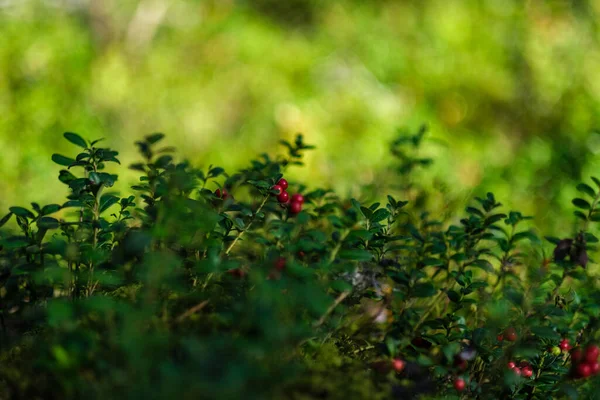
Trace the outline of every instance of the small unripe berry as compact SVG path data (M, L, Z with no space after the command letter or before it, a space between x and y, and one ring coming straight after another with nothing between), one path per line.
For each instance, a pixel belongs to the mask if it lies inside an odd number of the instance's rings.
M510 327L505 330L504 335L505 339L512 342L516 341L518 336L517 335L516 330L512 327Z
M276 260L274 265L275 267L278 271L282 271L286 266L286 259L282 257L281 257Z
M292 201L289 209L290 213L294 214L298 214L302 209L302 205L301 203Z
M577 365L577 372L578 376L582 378L586 378L590 376L592 372L592 368L590 364L584 363Z
M552 355L557 356L559 356L561 353L561 348L557 346L553 346L550 351Z
M277 197L278 201L281 203L285 203L289 201L289 193L285 191L282 191Z
M293 202L297 202L303 204L305 200L304 199L303 195L299 194L295 194L291 197L291 201Z
M399 373L400 372L405 368L405 364L406 364L403 360L399 359L394 359L392 362L392 367L395 371Z
M461 392L465 389L466 385L466 384L465 380L461 378L457 378L454 382L454 387L457 391Z
M275 185L271 187L271 191L272 190L276 191L277 196L278 195L282 193L284 189L279 185Z
M278 181L277 185L278 185L284 190L286 190L288 188L288 184L287 180L286 180L282 178Z
M600 354L600 349L595 345L590 345L586 347L585 352L585 361L591 364L597 361Z
M521 369L521 370L523 377L528 378L530 378L533 374L533 370L530 366L526 366Z
M565 338L560 341L559 346L562 351L569 351L571 348L571 346L568 339Z

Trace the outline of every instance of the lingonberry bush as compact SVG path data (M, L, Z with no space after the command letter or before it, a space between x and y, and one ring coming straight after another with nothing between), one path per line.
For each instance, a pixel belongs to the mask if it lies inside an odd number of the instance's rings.
M433 162L417 152L426 133L423 129L414 134L405 132L391 145L396 179L376 186L381 193L366 193L360 200L343 198L327 188L308 190L299 182L287 181L286 170L301 167L303 154L312 148L299 135L293 143L282 141L286 154L275 158L265 154L231 175L218 166L200 168L175 159L162 134L153 134L136 143L141 159L129 167L139 173L139 181L125 197L112 191L120 165L117 152L69 132L63 136L80 150L72 157L54 154L51 158L61 167L58 180L69 187L68 199L48 205L14 206L0 222L0 238L0 398L21 399L266 399L381 399L440 398L519 399L591 398L600 388L597 339L600 293L589 254L595 254L595 223L600 221L600 180L576 185L582 196L573 200L578 226L540 238L527 215L505 209L492 193L474 199L463 211L436 219L429 191L414 177Z

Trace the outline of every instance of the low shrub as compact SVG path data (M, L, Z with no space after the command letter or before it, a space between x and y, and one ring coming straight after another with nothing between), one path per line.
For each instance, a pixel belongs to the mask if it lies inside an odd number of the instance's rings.
M301 166L303 154L312 148L299 135L294 143L282 142L287 154L274 158L264 154L233 175L214 165L204 169L174 159L172 148L161 146L164 136L156 133L136 143L142 160L130 166L141 178L125 198L110 190L119 175L111 172L120 166L117 152L69 132L63 136L81 151L73 158L56 154L51 158L62 167L58 179L70 189L67 199L62 203L12 207L0 224L14 227L0 232L0 397L14 399L383 399L440 398L515 399L592 398L599 390L597 334L600 298L593 262L587 257L596 250L595 223L599 221L600 180L577 185L582 197L573 200L578 226L541 239L531 225L531 218L516 211L505 210L492 193L474 199L462 213L443 213L430 209L433 194L419 185L414 172L427 167L433 160L417 156L425 129L402 135L391 145L396 181L375 185L379 192L366 191L361 200L343 198L327 188L308 189L300 183L286 180L287 169ZM394 194L379 198L381 189Z

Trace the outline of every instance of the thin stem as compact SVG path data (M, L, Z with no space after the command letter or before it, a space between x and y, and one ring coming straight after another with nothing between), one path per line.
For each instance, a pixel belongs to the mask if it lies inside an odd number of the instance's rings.
M335 259L342 246L343 242L350 232L350 230L345 230L336 246L333 250L328 261L328 265L332 263Z
M345 292L340 293L334 302L322 316L314 325L314 327L318 327L322 325L330 314L334 311L334 309L352 292L348 291L343 291Z
M241 231L239 233L233 241L225 251L225 255L228 255L233 248L241 237L242 237L245 232L249 230L255 220L256 215L260 212L266 203L270 196L268 194L263 200L261 204L255 213L254 213L252 218L248 225Z
M104 186L100 185L97 192L94 200L93 213L92 227L93 231L93 247L94 251L97 247L98 237L98 230L97 225L99 220L100 212L100 208L99 206L102 190ZM87 292L88 297L91 296L97 284L92 285L93 280L94 266L93 262L94 261L90 262L89 271L88 285Z
M210 301L206 300L198 304L185 311L185 312L178 316L175 321L178 323L182 322L182 321L203 309L209 302Z

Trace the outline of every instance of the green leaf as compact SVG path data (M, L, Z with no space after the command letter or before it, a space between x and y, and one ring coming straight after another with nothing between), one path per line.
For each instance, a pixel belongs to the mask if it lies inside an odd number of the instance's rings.
M164 169L172 162L173 158L171 155L164 155L160 157L154 162L154 165L158 168ZM210 173L209 176L210 178Z
M92 146L93 146L101 141L105 140L105 138L102 138L94 140L89 144Z
M368 219L370 220L373 213L369 208L362 206L360 208L361 213Z
M560 242L560 238L549 236L545 236L544 239L545 239L549 242L556 245Z
M573 213L575 216L584 221L587 221L587 215L582 212L578 210L575 210Z
M388 218L390 214L386 209L382 208L377 210L376 210L371 217L370 220L373 223L379 222L384 220Z
M0 220L0 227L1 227L7 223L10 219L13 214L14 213L10 212L8 214L1 219Z
M166 136L162 133L156 133L145 137L146 142L150 144L154 144L158 142L164 138Z
M485 219L485 225L491 225L507 217L505 214L495 214Z
M104 212L105 211L113 205L119 202L119 198L115 196L111 195L106 195L102 197L100 201L100 213Z
M485 216L483 212L482 213L479 209L470 206L466 208L466 212L470 214L476 215L482 218Z
M129 166L129 169L136 170L136 171L145 172L145 165L142 163L134 163Z
M445 263L441 260L436 258L430 257L423 259L422 262L425 266L440 266L444 264Z
M83 203L81 201L77 200L69 200L62 205L62 208L77 207L83 207Z
M588 185L584 183L581 183L576 186L577 190L588 195L593 198L597 195L596 194L594 190Z
M343 280L336 280L332 282L330 287L334 290L340 292L347 292L352 290L352 285L349 283Z
M356 200L353 198L349 201L351 201L352 206L358 210L362 209L361 208L360 203Z
M63 136L70 142L76 145L85 149L88 147L86 142L82 137L75 133L69 132L65 132Z
M31 219L35 218L34 214L28 210L22 207L10 207L9 210L15 215L27 218L31 218Z
M41 214L42 216L54 213L60 210L61 208L62 207L58 204L51 204L44 206L41 210Z
M48 217L45 216L40 218L37 222L37 226L41 229L55 229L59 227L59 222L56 218Z
M591 204L587 201L583 199L579 198L576 198L572 200L572 204L579 208L587 210L591 209Z
M493 272L494 270L493 266L489 261L482 259L478 259L466 266L471 267L475 267L480 268L488 272Z
M594 222L600 222L600 212L597 212L597 210L593 212L590 217L590 220Z
M103 182L102 181L99 174L95 172L91 172L89 175L89 179L94 185L98 185Z
M436 294L436 290L432 283L428 282L425 283L420 283L416 285L413 289L413 295L416 297L424 298L425 297L430 297Z
M244 229L245 225L244 221L240 218L235 218L234 221L235 225L240 229Z
M72 164L76 162L74 159L58 154L54 153L51 158L53 162L59 165L68 167Z
M552 328L543 326L534 326L530 328L532 333L539 337L543 339L546 339L559 340L561 336L555 331Z
M449 290L447 293L448 296L450 300L456 303L457 303L460 301L460 297L461 297L459 293L453 290Z
M373 257L371 253L365 250L359 249L347 249L339 251L340 258L348 260L359 261L370 261Z
M533 232L529 231L526 231L517 233L512 237L512 241L516 243L517 242L521 240L527 239L536 241L537 238Z

